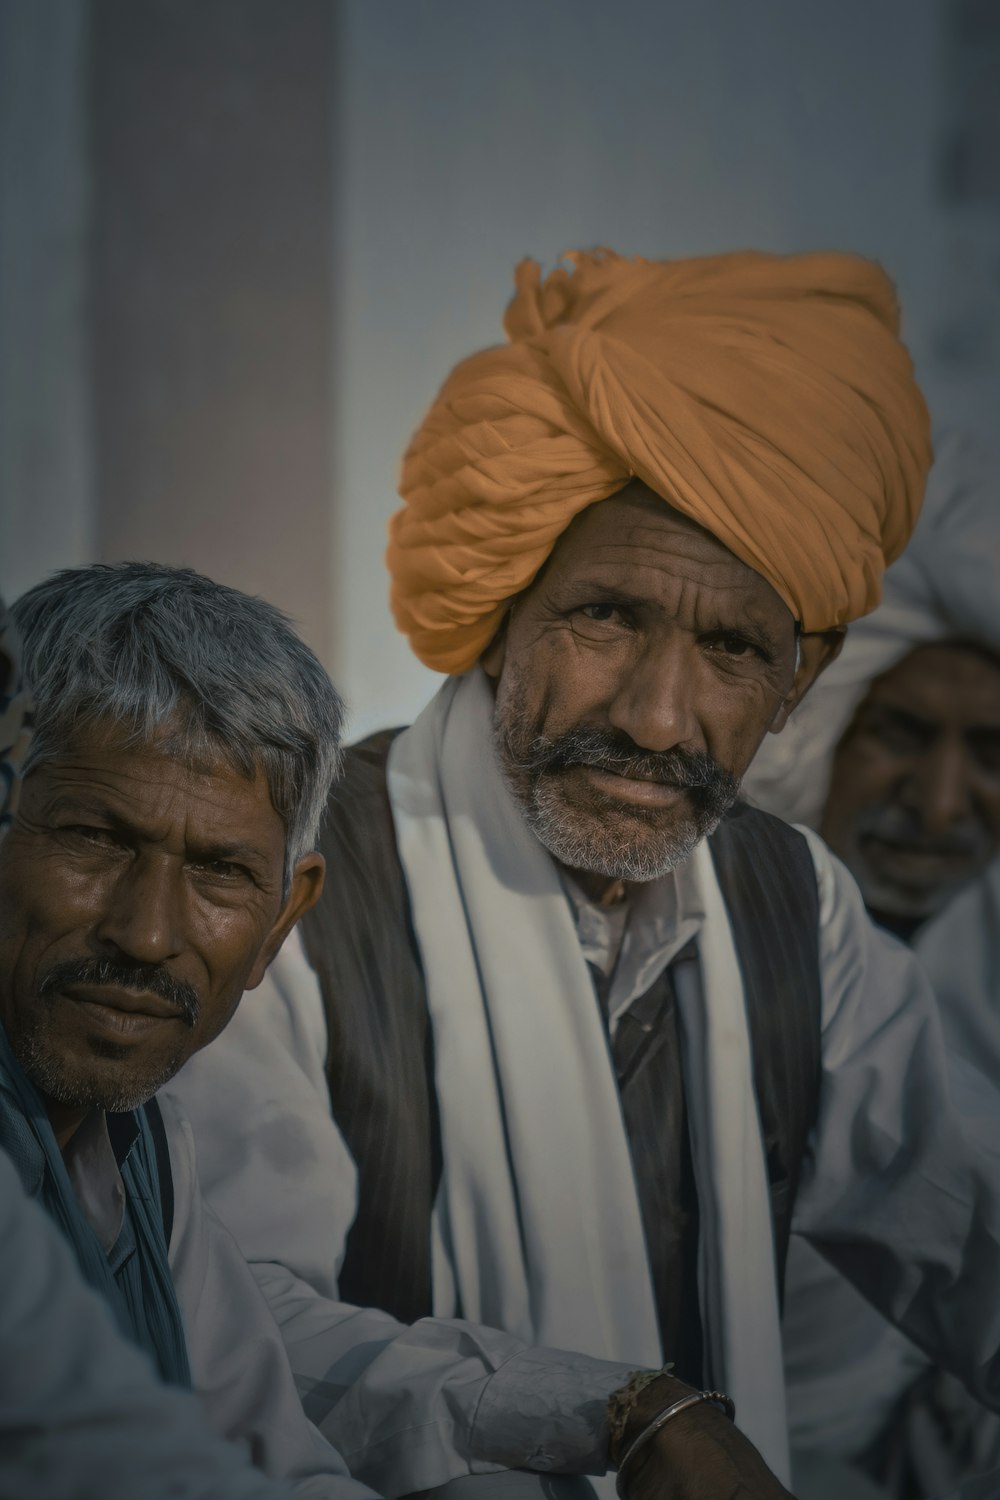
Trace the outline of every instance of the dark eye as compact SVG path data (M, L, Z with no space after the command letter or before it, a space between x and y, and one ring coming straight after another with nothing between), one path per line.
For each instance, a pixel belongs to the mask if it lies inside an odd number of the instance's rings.
M879 726L875 736L883 746L898 755L910 755L922 753L926 747L926 739L919 731L898 723L887 723Z
M101 848L113 848L118 847L120 842L114 833L108 829L89 825L68 825L61 829L63 833L82 843Z
M588 620L595 623L603 623L612 621L619 613L617 606L608 602L583 605L579 612Z
M213 879L229 882L243 881L251 878L248 870L242 865L223 859L195 862L192 867L196 871Z
M895 710L883 709L878 705L870 705L860 716L859 729L892 755L911 756L921 754L927 750L933 742L936 732L934 727Z
M989 775L997 775L1000 771L1000 734L992 730L973 730L968 734L967 739L973 755L980 768Z
M727 632L715 636L710 644L716 652L730 657L739 658L759 657L761 653L753 643L737 633Z

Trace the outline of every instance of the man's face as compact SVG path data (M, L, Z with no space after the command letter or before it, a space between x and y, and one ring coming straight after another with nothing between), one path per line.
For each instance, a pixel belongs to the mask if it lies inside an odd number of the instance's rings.
M84 737L63 757L39 767L25 779L17 821L0 846L0 1019L20 1060L44 1095L61 1106L129 1110L147 1098L226 1025L244 989L256 985L292 923L320 892L322 860L312 855L297 864L288 898L281 896L285 830L262 776L250 782L220 760L196 769L152 746L130 749L120 736L112 732Z
M837 649L823 637L806 637L810 662L797 669L793 615L768 583L701 528L685 519L636 481L619 494L584 511L561 539L540 577L515 603L503 633L484 655L483 666L496 681L496 745L505 776L538 838L564 865L610 878L652 880L681 861L726 810L766 729L779 727L815 672L811 660Z
M821 833L852 871L872 912L885 916L920 921L940 912L960 887L980 874L1000 850L1000 661L968 645L921 646L874 683L837 750Z

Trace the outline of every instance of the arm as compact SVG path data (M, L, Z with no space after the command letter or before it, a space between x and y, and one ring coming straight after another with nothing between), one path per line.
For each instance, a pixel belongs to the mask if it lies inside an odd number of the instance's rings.
M234 1236L249 1263L278 1261L320 1294L336 1299L339 1267L356 1208L356 1168L332 1114L325 1070L327 1027L319 984L302 948L297 930L292 931L257 989L247 992L223 1034L191 1059L158 1096L176 1100L195 1137L202 1195Z
M325 1071L327 1032L318 982L293 932L258 989L247 994L225 1034L189 1062L159 1098L175 1100L197 1139L199 1175L204 1195L239 1244L281 1330L306 1412L349 1462L353 1473L385 1494L401 1495L471 1473L532 1466L567 1472L603 1472L607 1461L606 1400L632 1368L560 1353L532 1351L501 1331L428 1318L409 1328L379 1310L350 1307L337 1299L336 1276L355 1205L355 1168L331 1114ZM164 1109L171 1138L180 1122ZM540 1429L553 1440L543 1452L538 1443Z
M235 1241L201 1198L195 1168L193 1138L174 1101L160 1100L169 1139L174 1192L174 1215L170 1246L170 1266L184 1322L194 1386L215 1431L246 1445L257 1468L286 1481L293 1495L338 1500L369 1500L372 1493L351 1479L341 1457L304 1416L280 1332Z
M1000 1176L995 1155L987 1155L962 1128L952 1100L940 1024L929 986L913 954L869 922L855 884L815 836L809 835L820 892L821 960L823 972L823 1075L819 1118L811 1162L798 1197L795 1226L881 1311L936 1362L956 1373L985 1404L1000 1410Z
M0 1493L8 1500L82 1500L95 1495L110 1500L290 1500L290 1492L252 1468L243 1452L212 1433L196 1398L161 1384L146 1357L121 1336L104 1301L84 1282L68 1246L41 1208L25 1196L9 1158L0 1153L0 1458Z

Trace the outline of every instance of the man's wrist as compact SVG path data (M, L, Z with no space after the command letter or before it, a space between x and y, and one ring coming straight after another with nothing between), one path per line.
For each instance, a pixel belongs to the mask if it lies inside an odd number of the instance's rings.
M622 1459L636 1439L663 1410L678 1400L695 1393L695 1388L687 1385L671 1373L671 1365L660 1371L637 1371L626 1385L613 1393L609 1402L609 1458L611 1466L617 1468Z

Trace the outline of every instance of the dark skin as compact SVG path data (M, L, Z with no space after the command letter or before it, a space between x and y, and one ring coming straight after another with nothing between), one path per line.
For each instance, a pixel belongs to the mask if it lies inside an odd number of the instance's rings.
M636 481L614 497L583 512L562 537L540 577L518 600L481 662L495 685L497 720L527 725L526 733L553 736L582 723L626 735L640 750L705 752L734 777L742 777L766 731L778 732L821 670L837 655L844 635L840 630L797 636L793 615L769 583L711 536ZM788 1500L788 1494L738 1428L717 1408L702 1403L671 1420L630 1468L629 1496L636 1500ZM667 829L689 817L688 793L652 779L631 779L583 766L563 774L555 790L566 822L597 826L606 818L645 838L651 823ZM666 1376L644 1393L630 1422L630 1439L658 1412L691 1389ZM598 897L614 883L613 878L575 867L574 875Z
M920 646L873 683L836 753L821 832L857 879L869 909L886 919L917 924L943 909L961 887L982 874L1000 849L1000 659L977 647L959 642Z
M630 1500L757 1500L792 1500L790 1493L773 1475L756 1449L717 1405L702 1402L674 1416L628 1467L627 1493ZM691 1392L691 1388L666 1375L641 1394L628 1425L625 1448L659 1412Z
M815 678L841 648L843 631L798 635L798 667L794 616L769 583L699 526L678 513L636 480L615 496L584 511L561 538L543 572L516 601L502 629L481 660L496 687L496 719L526 724L530 732L553 736L581 724L609 729L649 752L680 750L707 753L723 770L741 778L766 731L778 732ZM569 825L596 825L608 817L638 839L650 825L668 830L690 816L688 793L660 782L625 778L588 766L562 773L555 791ZM597 894L613 880L579 868L573 872Z
M260 773L251 782L220 759L194 769L154 744L131 749L112 728L84 735L64 756L38 768L24 780L17 821L0 847L0 1017L16 1052L40 1085L59 1144L63 1148L92 1109L120 1108L123 1087L135 1108L226 1026L244 990L256 987L288 931L321 894L324 865L317 853L300 859L283 894L285 830ZM140 976L135 983L45 982L55 968L97 959L134 969ZM169 997L149 987L143 975L158 976Z

